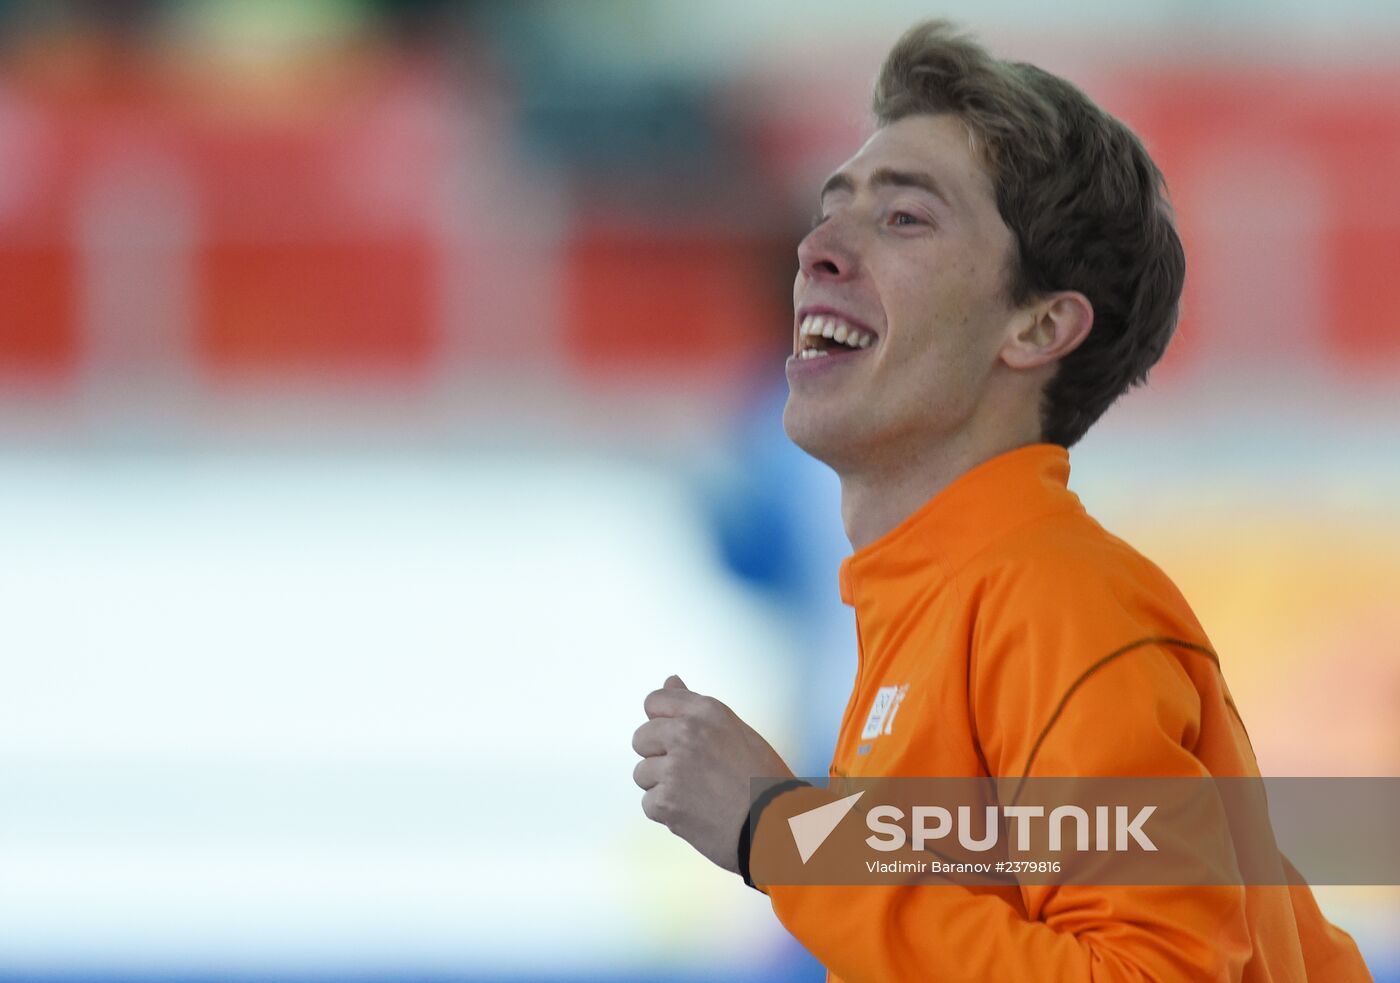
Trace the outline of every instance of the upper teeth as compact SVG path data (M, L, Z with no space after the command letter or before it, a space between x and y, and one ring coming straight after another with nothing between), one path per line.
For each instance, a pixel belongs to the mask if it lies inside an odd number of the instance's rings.
M864 329L851 325L837 317L829 315L810 315L802 321L800 332L801 337L817 336L827 338L855 349L866 348L875 342L875 336Z

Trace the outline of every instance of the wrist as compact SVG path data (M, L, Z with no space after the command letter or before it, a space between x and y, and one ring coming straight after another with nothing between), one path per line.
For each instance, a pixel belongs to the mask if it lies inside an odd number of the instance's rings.
M756 797L751 804L739 831L737 854L737 862L738 872L746 885L757 888L750 876L750 858L753 834L756 830L762 813L772 802L785 793L801 787L812 787L811 783L797 778L791 778L777 783L767 788Z

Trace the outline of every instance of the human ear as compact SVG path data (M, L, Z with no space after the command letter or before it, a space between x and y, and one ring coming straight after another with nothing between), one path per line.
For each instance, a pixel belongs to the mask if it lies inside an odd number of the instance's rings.
M1029 369L1060 360L1084 342L1091 330L1094 314L1092 305L1084 295L1076 291L1064 291L1046 296L1027 308L1019 319L1015 332L1002 346L1000 357L1005 364L1014 369Z

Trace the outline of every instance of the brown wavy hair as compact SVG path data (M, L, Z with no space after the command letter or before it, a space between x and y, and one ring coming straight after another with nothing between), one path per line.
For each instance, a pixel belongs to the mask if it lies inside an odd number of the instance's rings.
M1073 289L1085 295L1094 308L1094 324L1086 340L1062 360L1041 398L1042 440L1071 447L1122 393L1143 381L1164 352L1176 326L1186 264L1162 175L1139 140L1123 123L1099 108L1075 86L1030 64L999 60L946 21L932 20L913 25L894 45L880 71L871 107L880 126L911 115L952 113L965 123L993 181L999 212L1017 244L1007 289L1014 304L1021 305L1050 292Z

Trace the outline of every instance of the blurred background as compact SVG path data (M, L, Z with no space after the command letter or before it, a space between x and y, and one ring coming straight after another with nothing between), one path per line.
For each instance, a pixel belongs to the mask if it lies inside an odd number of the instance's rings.
M853 630L834 577L845 550L833 476L786 444L780 426L795 254L822 181L868 134L867 95L883 53L906 25L930 13L958 17L996 51L1068 76L1141 133L1169 180L1190 262L1184 316L1175 345L1146 388L1129 396L1075 449L1072 483L1093 513L1173 575L1213 638L1267 775L1400 775L1400 69L1400 6L1352 0L977 2L485 2L306 0L7 0L0 9L0 972L5 980L821 980L821 970L783 931L766 903L641 815L629 744L645 695L673 671L749 719L802 774L824 775L855 669ZM1378 979L1400 981L1400 894L1392 888L1318 888L1325 911L1360 940Z

